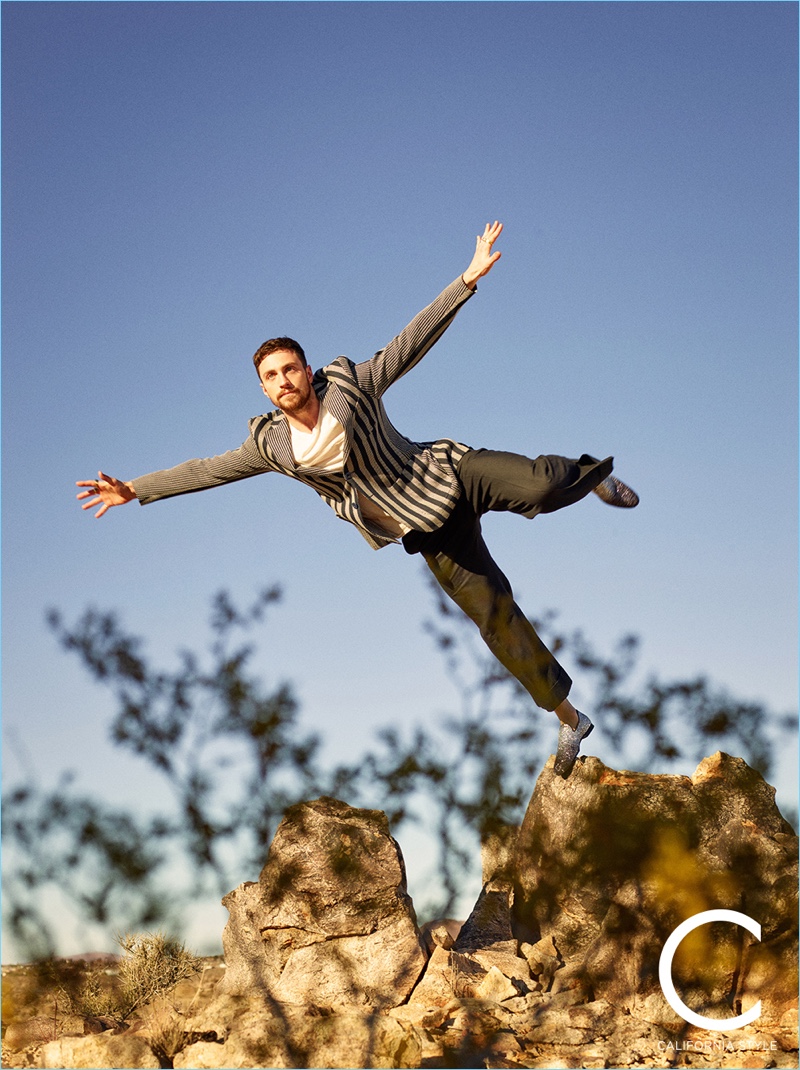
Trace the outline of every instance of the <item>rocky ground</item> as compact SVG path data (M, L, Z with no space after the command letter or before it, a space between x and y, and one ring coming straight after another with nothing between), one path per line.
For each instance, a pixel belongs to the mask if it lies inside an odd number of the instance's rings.
M171 1067L204 1070L283 1067L543 1067L633 1067L778 1068L798 1066L797 838L774 805L774 790L740 759L719 753L701 762L692 778L613 771L594 758L581 759L567 782L553 775L551 760L539 778L521 829L507 829L484 846L484 889L463 926L449 919L420 928L406 888L402 854L381 811L356 810L334 799L319 799L290 808L277 832L258 882L244 883L224 898L230 917L223 935L224 959L203 960L204 973L124 1024L96 1015L70 1016L61 994L70 971L94 970L99 984L114 985L114 964L84 963L36 972L29 966L3 969L4 1067ZM738 1029L692 1027L666 1002L658 978L659 953L678 922L712 908L741 912L761 925L760 940L729 921L705 926L699 940L674 957L674 980L685 1000L708 1018L727 1019L762 1001L756 1022Z
M187 1014L202 1011L213 999L215 990L224 973L225 967L222 955L201 959L201 972L194 978L183 982L172 991L166 1004L156 1007L147 1007L127 1026L103 1017L87 1017L70 1013L64 990L88 975L96 980L99 990L110 992L117 974L117 956L89 956L37 965L10 965L2 967L2 1066L10 1068L38 1067L42 1065L42 1050L48 1043L63 1037L105 1037L144 1034L148 1024L158 1016L162 1019L173 1008L176 1021L183 1021Z
M676 1019L670 1024L652 1022L622 1012L606 1001L581 1002L575 991L548 998L545 994L509 994L506 978L489 970L472 997L464 963L453 971L462 993L439 1006L429 1006L423 990L420 999L381 1013L315 1007L269 1006L263 1000L221 999L214 992L225 971L222 958L208 958L200 978L182 983L164 1005L146 1008L126 1027L102 1028L109 1024L60 1014L58 985L29 965L3 968L3 1003L7 1024L2 1053L2 1067L215 1067L364 1066L533 1068L606 1067L788 1068L797 1066L797 1014L791 1008L779 1022L760 1023L761 1028L714 1034L688 1027ZM181 1036L171 1057L159 1059L151 1049L152 1040L171 1023ZM453 968L452 953L440 949L434 969Z

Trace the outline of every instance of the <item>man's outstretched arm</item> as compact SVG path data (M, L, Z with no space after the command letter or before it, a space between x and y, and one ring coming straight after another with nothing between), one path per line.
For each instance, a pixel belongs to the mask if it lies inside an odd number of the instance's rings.
M143 505L166 498L208 489L275 470L260 454L252 438L248 437L241 447L214 457L188 460L171 468L135 477L132 481L122 482L99 471L97 480L77 482L76 486L91 488L76 495L79 500L85 500L81 507L85 510L100 506L95 517L101 517L110 507L123 504L136 499Z
M379 396L394 382L414 367L445 332L463 303L474 295L477 280L487 274L500 258L500 252L493 252L492 247L503 229L503 224L496 222L485 226L483 235L477 237L474 255L467 269L421 312L383 349L376 353L371 359L356 366L356 374L363 389Z
M92 488L83 491L76 496L78 500L88 499L80 506L85 511L99 505L100 507L95 515L97 519L113 506L122 505L137 498L132 483L124 482L98 471L98 479L90 481L77 481L76 486Z

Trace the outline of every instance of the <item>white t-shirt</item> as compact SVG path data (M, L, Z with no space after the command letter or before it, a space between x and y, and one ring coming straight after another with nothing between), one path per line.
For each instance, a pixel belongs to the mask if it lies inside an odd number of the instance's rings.
M319 417L315 427L309 431L298 429L290 424L291 444L295 461L300 468L314 468L332 472L343 472L345 436L344 428L322 404ZM359 506L363 517L391 537L398 538L411 529L391 516L359 491L358 496Z

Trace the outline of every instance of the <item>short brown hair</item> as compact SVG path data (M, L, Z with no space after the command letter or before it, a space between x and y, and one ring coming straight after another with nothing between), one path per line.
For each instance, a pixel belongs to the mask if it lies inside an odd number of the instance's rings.
M269 355L277 351L286 350L295 354L300 360L303 367L307 367L307 361L303 349L296 341L289 337L283 336L267 340L262 344L253 356L253 363L258 373L261 362Z

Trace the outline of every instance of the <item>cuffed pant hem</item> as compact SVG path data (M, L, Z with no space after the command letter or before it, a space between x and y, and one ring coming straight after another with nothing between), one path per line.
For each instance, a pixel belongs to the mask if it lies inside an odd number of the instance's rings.
M568 696L571 690L572 681L568 674L559 666L562 674L557 685L553 688L549 697L545 700L537 701L536 697L534 700L540 708L552 713Z

